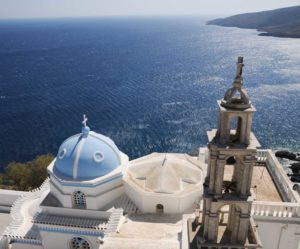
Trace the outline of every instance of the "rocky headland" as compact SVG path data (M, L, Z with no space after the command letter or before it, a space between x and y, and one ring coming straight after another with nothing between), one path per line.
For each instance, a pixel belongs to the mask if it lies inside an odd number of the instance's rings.
M285 37L294 38L300 38L300 6L296 6L292 7L284 8L274 10L258 12L254 13L249 13L236 15L225 18L221 18L212 20L207 22L208 25L215 25L227 27L234 27L251 29L255 29L262 33L258 35L265 36Z

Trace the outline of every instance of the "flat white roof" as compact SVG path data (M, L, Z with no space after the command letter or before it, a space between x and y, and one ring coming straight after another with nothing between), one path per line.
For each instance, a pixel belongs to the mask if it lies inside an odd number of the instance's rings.
M3 233L6 228L10 223L12 220L10 213L4 213L0 212L0 236Z

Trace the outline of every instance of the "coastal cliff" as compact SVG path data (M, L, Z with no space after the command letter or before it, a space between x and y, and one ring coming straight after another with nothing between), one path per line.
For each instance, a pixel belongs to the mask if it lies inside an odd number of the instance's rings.
M261 32L263 32L258 35L265 36L285 37L296 38L300 38L300 6L296 6L292 7L284 8L273 10L254 13L249 13L236 15L225 18L221 18L212 20L207 22L208 25L215 25L227 27L236 27L241 28L256 29Z

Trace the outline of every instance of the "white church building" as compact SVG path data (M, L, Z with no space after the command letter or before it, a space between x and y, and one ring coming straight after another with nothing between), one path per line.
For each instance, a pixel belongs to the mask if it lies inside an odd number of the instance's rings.
M271 150L259 150L259 143L251 131L252 117L255 110L243 85L242 73L243 61L240 56L237 65L237 73L233 85L219 103L219 121L216 130L208 131L209 145L199 149L199 155L193 156L181 153L154 153L130 161L128 156L119 150L116 144L109 138L90 130L85 115L81 132L68 138L61 144L56 157L48 167L48 177L39 189L28 192L0 190L0 249L69 249L128 248L205 249L261 248L268 249L300 249L300 198L297 192L292 189L292 184ZM237 119L235 127L230 127L233 119Z

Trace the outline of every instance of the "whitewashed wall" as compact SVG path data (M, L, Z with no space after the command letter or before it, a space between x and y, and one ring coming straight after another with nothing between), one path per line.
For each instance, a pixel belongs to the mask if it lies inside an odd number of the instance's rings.
M21 196L24 192L23 191L7 190L0 189L0 211L9 211L10 209L10 208L17 198Z
M64 233L48 232L42 231L44 232L41 232L43 247L45 249L61 249L65 248L66 249L70 248L70 242L73 237L80 237L88 241L92 249L97 249L99 248L99 244L98 237L90 236L84 236L73 234Z
M255 219L256 226L258 224L258 231L263 245L263 249L300 249L300 230L299 221L292 222L290 220L285 223L283 219L277 220L261 220Z
M44 249L42 245L35 245L27 243L25 243L13 242L10 246L11 249Z

